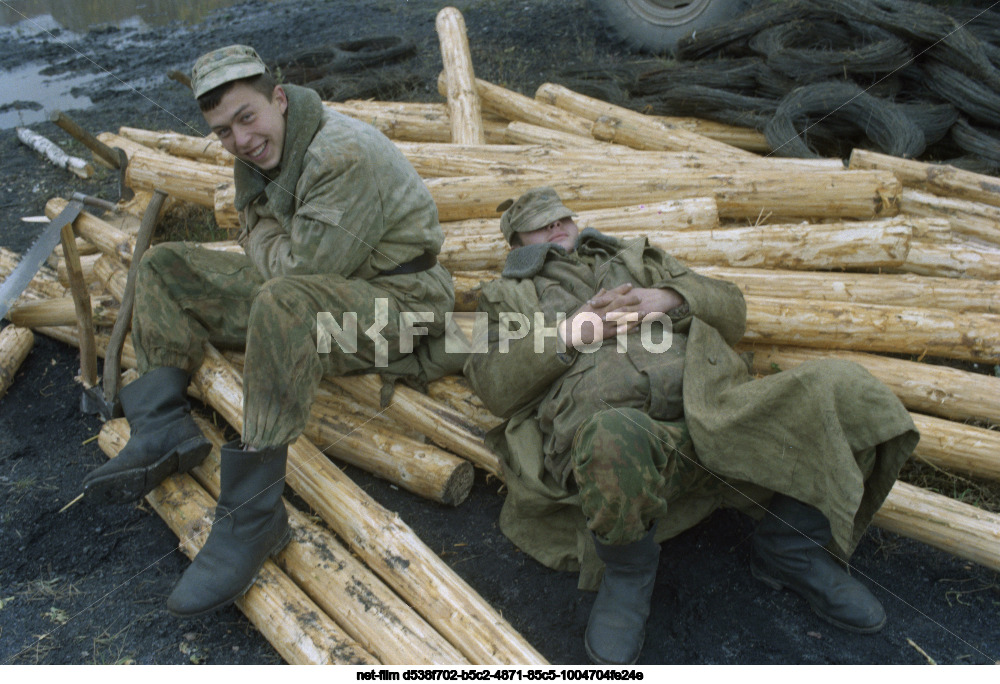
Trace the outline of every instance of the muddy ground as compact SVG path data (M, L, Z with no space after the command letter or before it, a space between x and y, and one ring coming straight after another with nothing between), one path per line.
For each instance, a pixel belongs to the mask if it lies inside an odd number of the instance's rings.
M202 619L182 621L168 615L163 602L187 562L166 525L144 504L100 508L79 504L60 514L59 510L79 493L82 476L105 460L94 440L101 422L80 413L76 351L41 335L0 406L0 662L60 664L111 663L279 663L275 651L234 607ZM794 595L774 592L751 578L747 566L751 522L734 512L723 512L664 545L642 664L852 664L993 663L1000 659L1000 584L997 574L915 542L876 530L869 532L854 559L858 573L868 579L889 613L888 627L874 637L846 634L817 619ZM306 0L273 4L254 0L220 12L198 25L147 29L106 27L81 36L6 32L0 42L0 70L44 59L55 71L110 72L91 83L92 107L71 114L90 131L116 130L120 125L206 131L188 91L164 76L169 69L186 69L202 51L233 42L252 43L268 61L278 59L299 47L387 34L403 35L417 43L417 55L403 63L412 80L398 94L399 99L440 101L433 84L441 66L433 18L444 2ZM549 571L516 549L496 528L502 497L498 483L479 476L471 497L456 509L428 503L352 469L348 472L372 495L400 516L552 663L586 663L582 639L593 595L576 591L576 576ZM478 75L527 94L568 67L609 65L638 58L608 35L585 1L486 1L454 3L464 12ZM19 218L42 213L46 199L78 190L111 198L116 191L110 173L86 182L46 164L8 129L0 132L0 244L23 252L39 228ZM81 157L87 151L52 124L32 126Z

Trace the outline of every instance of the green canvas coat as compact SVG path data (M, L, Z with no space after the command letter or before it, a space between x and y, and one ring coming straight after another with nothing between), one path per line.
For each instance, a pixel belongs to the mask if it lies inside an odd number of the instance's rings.
M746 322L744 298L734 284L701 276L644 240L621 241L585 229L572 255L551 244L514 249L501 279L483 284L479 304L495 327L502 311L531 315L540 308L539 292L554 286L550 272L566 259L592 263L599 285L608 288L628 281L637 287L673 288L685 298L688 309L673 321L674 337L685 336L683 371L683 415L700 462L729 483L722 492L693 492L671 505L669 514L656 527L660 541L693 526L719 506L735 506L757 515L772 492L781 492L819 508L830 520L834 539L831 550L848 558L919 438L908 413L890 390L857 364L835 361L812 363L762 379L751 378L746 361L731 348L742 337ZM558 354L553 344L536 354L528 337L511 344L509 353L471 354L464 371L485 405L507 421L489 433L487 443L501 458L508 492L501 515L501 529L513 542L544 564L555 569L580 570L580 588L595 588L601 573L572 478L565 482L545 453L546 436L540 426L538 408L555 385L576 373L608 372L593 365L594 354ZM642 380L622 355L618 373ZM576 292L575 297L584 301L595 292ZM854 456L874 451L874 460Z

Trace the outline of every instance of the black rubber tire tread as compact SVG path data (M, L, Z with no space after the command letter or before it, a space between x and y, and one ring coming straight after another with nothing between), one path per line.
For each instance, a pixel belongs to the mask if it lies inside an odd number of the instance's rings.
M926 84L928 88L972 119L986 123L1000 122L1000 93L978 80L948 65L933 59L927 59L922 66L927 76Z
M828 81L801 87L790 92L779 104L776 112L764 130L767 139L775 153L781 156L806 157L829 156L809 146L809 127L816 122L846 124L854 128L861 137L867 138L877 150L896 156L913 158L921 154L926 146L923 131L891 102L872 97L855 84L841 81Z
M979 127L969 124L966 120L960 119L951 127L951 137L962 150L968 153L986 161L995 166L1000 166L1000 130L993 128Z
M822 21L793 21L768 28L753 36L749 42L750 48L765 57L768 67L800 82L820 80L852 74L887 74L902 67L913 58L913 53L905 42L891 33L875 26L826 20Z

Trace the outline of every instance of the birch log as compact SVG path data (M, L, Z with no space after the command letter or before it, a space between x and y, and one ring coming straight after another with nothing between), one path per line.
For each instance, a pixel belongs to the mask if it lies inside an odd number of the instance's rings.
M753 371L761 375L795 367L807 361L832 358L850 361L860 364L891 389L910 411L932 414L957 421L986 420L1000 426L1000 378L944 366L892 358L873 354L835 350L823 350L771 345L740 345L753 351Z
M984 203L940 196L924 191L904 188L900 198L900 212L917 216L946 219L955 233L982 240L994 246L1000 246L1000 207Z
M472 662L478 664L545 664L544 658L510 627L508 623L436 556L397 516L387 511L353 483L305 438L300 438L289 447L288 483L333 529L376 572L422 615L440 633ZM205 362L195 375L195 381L214 408L236 427L242 426L242 380L212 347L206 347Z
M790 175L786 170L756 169L741 172L717 174L705 171L671 174L669 178L638 178L628 173L610 177L605 173L596 174L583 171L556 178L542 173L511 177L481 176L429 179L425 181L437 205L441 222L474 218L497 217L496 207L506 199L518 196L532 187L548 185L554 188L565 204L576 211L708 196L715 196L721 217L747 219L756 223L762 218L776 219L793 217L869 219L896 214L900 184L892 173L877 171L868 172L822 171Z
M932 493L904 482L896 482L883 505L875 515L873 521L877 526L900 535L912 538L962 558L970 560L992 569L1000 571L1000 516L941 495Z
M535 99L558 107L596 123L603 118L601 126L591 127L595 138L625 144L638 149L658 149L702 152L723 157L738 157L752 155L749 152L640 113L574 92L562 86L548 83L541 85L535 93Z
M461 654L388 588L380 579L353 556L333 534L285 501L294 538L275 559L277 565L351 637L385 664L457 664L465 662ZM217 498L220 491L219 448L225 440L220 430L197 415L198 425L214 447L208 457L191 473L212 496Z
M855 148L852 152L849 162L849 169L880 169L890 171L896 175L906 187L917 188L943 196L1000 206L1000 178L962 170L949 165L920 162Z
M266 560L252 588L235 603L286 661L293 664L335 664L368 665L379 664L378 660L354 641L271 560ZM189 475L176 475L167 479L145 498L180 539L180 549L192 559L204 543L211 528L214 499ZM99 436L99 444L109 457L117 455L128 439L127 421L119 419L106 423Z
M485 144L485 139L480 104L464 19L460 11L453 7L445 7L438 12L435 21L444 68L446 97L451 124L452 141L461 144Z
M961 314L935 309L918 309L877 305L756 297L747 297L747 332L744 338L746 342L863 351L893 352L996 363L1000 360L1000 316L993 314Z
M20 327L15 324L4 327L0 332L0 398L2 398L12 383L15 375L26 358L34 343L34 336L30 329L24 327Z
M30 129L22 127L16 127L16 133L20 141L46 158L57 167L65 169L82 179L89 179L94 173L94 167L82 159L68 154L53 142Z

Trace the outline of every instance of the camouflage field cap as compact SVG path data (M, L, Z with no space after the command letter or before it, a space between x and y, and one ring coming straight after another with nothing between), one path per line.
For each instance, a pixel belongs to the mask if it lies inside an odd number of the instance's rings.
M501 230L509 245L515 233L534 231L544 227L556 220L576 215L562 203L555 190L547 186L541 186L527 191L516 200L508 200L497 207L497 211L504 211L501 220Z
M196 98L227 82L258 75L266 72L266 66L257 53L252 47L241 45L230 45L204 54L194 64L191 75L191 86Z

